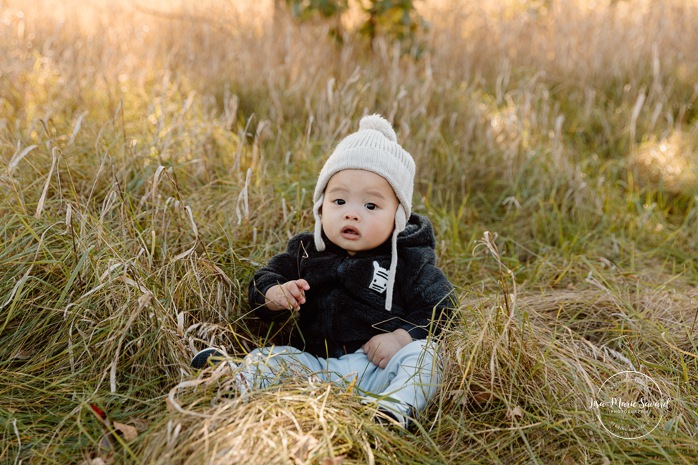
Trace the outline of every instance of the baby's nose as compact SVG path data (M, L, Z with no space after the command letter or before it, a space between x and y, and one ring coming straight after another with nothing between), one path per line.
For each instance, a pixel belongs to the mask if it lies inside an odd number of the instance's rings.
M345 219L350 220L358 221L359 220L359 216L357 212L356 211L352 209L345 212L345 216L344 214Z

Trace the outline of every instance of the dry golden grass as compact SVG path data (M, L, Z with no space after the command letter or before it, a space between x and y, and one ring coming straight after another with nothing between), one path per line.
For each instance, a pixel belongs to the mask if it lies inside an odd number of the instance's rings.
M371 45L351 34L354 10L341 48L326 37L329 25L317 22L300 25L272 12L273 2L193 1L67 2L0 0L0 447L3 463L331 463L693 463L698 452L697 236L698 58L698 6L692 1L423 1L417 6L432 26L421 38L421 57L381 39ZM439 262L458 288L462 304L443 340L445 377L440 394L408 433L375 424L350 390L302 381L240 399L225 398L226 367L195 372L187 364L196 349L217 344L237 358L259 345L282 340L288 328L264 326L251 315L244 294L252 270L283 248L289 235L312 227L311 196L317 172L337 140L354 128L359 116L376 110L393 121L401 141L418 162L415 210L430 216L437 228ZM590 405L608 378L627 369L651 376L671 403L657 428L643 438L628 440L609 434ZM100 405L125 435L105 448L106 427L89 405ZM612 419L633 428L639 420L624 415Z

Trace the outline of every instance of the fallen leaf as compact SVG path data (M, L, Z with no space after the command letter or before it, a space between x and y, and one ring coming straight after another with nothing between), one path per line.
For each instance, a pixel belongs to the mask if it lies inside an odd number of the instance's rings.
M85 461L84 460L83 465L106 465L106 463L104 459L100 457L96 457L98 458L93 458Z
M523 417L523 412L521 408L517 405L512 409L508 409L506 413L506 415L508 419L513 421L515 418L519 418Z
M121 434L125 441L129 442L137 438L138 434L137 429L133 426L126 424L114 421L113 424L114 429Z
M27 360L31 359L34 355L35 351L33 350L20 350L18 353L14 354L15 355L10 358L17 360Z
M100 456L92 455L84 460L80 465L114 465L114 460L113 455L109 454Z
M472 396L475 402L480 405L485 404L493 400L494 397L492 393L482 390L472 390Z
M149 428L149 422L143 419L139 418L131 418L130 420L130 424L134 426L138 432L139 433L141 433L145 431Z

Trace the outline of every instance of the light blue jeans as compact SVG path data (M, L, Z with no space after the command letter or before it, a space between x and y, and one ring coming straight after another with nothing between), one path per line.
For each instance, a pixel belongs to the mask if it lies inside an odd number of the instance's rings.
M362 350L336 358L320 358L289 346L275 346L256 349L246 356L238 376L243 385L243 390L262 389L281 382L285 379L301 377L317 377L320 381L335 383L341 386L348 386L353 382L363 398L364 403L371 404L402 416L411 417L413 413L422 410L436 393L441 379L441 372L437 357L437 346L433 341L417 340L407 345L395 354L386 367L382 369L373 364Z

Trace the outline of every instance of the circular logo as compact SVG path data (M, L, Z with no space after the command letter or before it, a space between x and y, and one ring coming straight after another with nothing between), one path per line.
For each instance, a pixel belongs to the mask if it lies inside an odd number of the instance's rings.
M651 377L636 371L623 371L612 376L605 381L600 388L596 399L590 402L589 408L595 411L600 422L607 432L621 439L638 439L648 435L658 427L669 406L669 401L663 394L659 386Z

